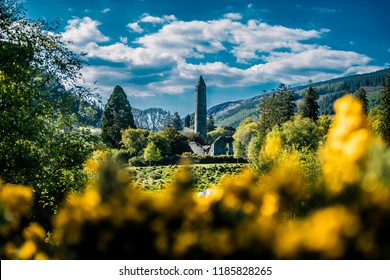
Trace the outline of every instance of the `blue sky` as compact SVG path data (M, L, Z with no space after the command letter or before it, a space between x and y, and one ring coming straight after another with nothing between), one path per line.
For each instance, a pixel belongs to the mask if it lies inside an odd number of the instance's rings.
M96 87L105 102L116 84L123 87L132 106L139 108L160 107L173 112L178 111L181 116L193 112L194 96L194 87L199 75L203 75L208 88L208 107L227 101L251 97L282 83L293 86L304 84L310 79L315 82L352 74L376 71L390 66L390 19L388 15L390 1L350 1L338 0L318 1L298 0L294 1L242 0L185 0L181 1L165 0L26 0L27 14L32 18L61 19L61 25L58 31L65 40L74 42L68 47L75 52L87 51L87 64L82 71L87 84Z

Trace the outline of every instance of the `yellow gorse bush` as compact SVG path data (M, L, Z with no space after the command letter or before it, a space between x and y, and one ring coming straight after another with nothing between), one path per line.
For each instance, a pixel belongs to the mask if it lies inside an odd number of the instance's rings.
M390 259L390 192L390 151L388 147L372 136L360 104L348 95L336 102L335 122L319 155L323 167L317 180L308 181L301 154L295 151L284 151L276 135L269 136L260 154L271 164L265 171L259 173L247 168L239 175L225 177L218 185L211 188L208 197L197 197L193 191L194 178L188 165L183 165L165 192L153 193L140 191L124 169L119 168L108 160L95 158L93 162L86 162L86 168L97 171L82 194L71 194L60 208L53 222L53 233L48 250L41 241L44 235L37 224L21 229L23 242L17 246L7 242L7 258L105 259L297 259ZM15 202L8 205L9 209L20 209L12 206L21 202L24 196L16 191L6 195L15 195ZM0 195L2 205L5 205L4 191ZM1 225L2 233L7 222Z
M29 212L31 203L33 196L32 190L31 188L19 185L6 184L0 181L0 201L2 202L4 209L4 218L9 221L18 222L18 219Z
M100 167L102 162L106 160L109 156L109 151L107 150L99 150L101 149L94 151L91 157L85 161L84 165L84 169L85 173L89 176L90 180L92 177L98 173Z
M45 230L38 223L26 223L32 203L33 193L32 188L20 185L6 184L0 181L0 242L1 244L0 255L2 259L46 259L48 258L44 250L46 250L45 244L46 234Z
M335 104L336 115L334 121L334 125L330 130L328 134L328 139L325 146L321 152L321 155L324 162L323 167L323 174L327 182L328 190L332 193L337 193L341 191L344 186L355 184L361 179L366 164L369 149L372 139L372 135L368 128L368 124L360 102L351 96L347 95L342 98L337 100Z
M271 131L267 136L264 144L262 148L261 155L265 160L271 160L276 158L278 154L279 152L280 154L282 144L279 136L275 131Z

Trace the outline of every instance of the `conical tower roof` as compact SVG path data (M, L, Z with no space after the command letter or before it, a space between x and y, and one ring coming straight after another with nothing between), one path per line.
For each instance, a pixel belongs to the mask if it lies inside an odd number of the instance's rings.
M201 87L206 87L206 85L202 76L201 74L196 85L196 87L203 86Z

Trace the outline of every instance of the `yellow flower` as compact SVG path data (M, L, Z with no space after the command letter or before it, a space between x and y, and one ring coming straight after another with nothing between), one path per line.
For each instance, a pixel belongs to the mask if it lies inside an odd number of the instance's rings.
M295 198L296 197L303 194L302 192L304 184L304 176L298 153L294 152L285 152L280 155L278 160L271 170L267 173L262 175L258 182L258 185L262 190L274 192L282 192L285 194Z
M90 158L92 159L87 159L85 163L84 164L84 169L85 171L90 173L93 174L97 172L100 165L98 161L97 160Z
M46 237L46 233L44 229L38 224L34 222L35 223L31 223L28 227L24 229L23 233L23 237L27 240L40 240L44 241Z
M366 161L372 137L368 127L368 123L364 114L361 103L350 95L346 95L336 101L335 106L336 114L334 120L334 124L329 131L326 144L320 153L324 162L323 167L323 174L329 190L331 194L336 194L343 190L344 186L357 183L361 178L363 169Z
M177 255L181 255L185 253L190 247L192 245L197 241L197 237L196 233L188 231L184 231L186 232L182 232L177 235L175 241L173 248L174 253Z
M262 156L267 160L271 160L276 158L281 149L281 140L279 136L276 133L270 132L267 136L264 144L262 150Z
M302 247L301 245L303 236L302 228L302 224L299 222L291 222L286 224L282 224L277 227L275 243L274 248L275 254L280 258L285 258L287 259L296 257L299 253Z
M91 211L93 211L94 208L98 206L101 201L101 198L98 191L95 189L89 189L87 190L86 190L81 199L80 205L86 212Z
M304 236L303 241L303 245L310 250L321 252L324 258L337 258L344 254L346 238L354 236L358 231L360 226L358 217L345 207L340 205L336 205L320 210L319 210L306 219L303 226L303 232Z
M266 193L263 198L263 203L260 211L262 215L267 217L271 216L277 212L279 208L279 197L276 193L272 192L268 193Z
M18 259L27 260L32 258L33 257L37 250L37 248L34 242L30 240L27 240L22 246L19 250L18 255Z
M48 260L49 258L46 254L42 252L38 252L37 254L36 252L34 259L37 260Z
M28 213L32 199L33 193L31 188L19 185L6 184L2 185L0 181L0 200L4 203L7 213L8 211L7 219L13 219L15 215L20 216Z
M359 233L360 221L358 217L346 207L341 205L336 205L330 207L318 210L303 220L300 220L280 225L277 232L275 243L275 252L279 257L286 258L298 258L302 252L307 252L311 254L316 253L322 258L341 258L345 252L347 239L354 237Z
M109 151L107 150L97 150L93 152L92 156L85 161L84 166L84 171L91 176L95 175L99 170L103 162L105 162L109 157Z

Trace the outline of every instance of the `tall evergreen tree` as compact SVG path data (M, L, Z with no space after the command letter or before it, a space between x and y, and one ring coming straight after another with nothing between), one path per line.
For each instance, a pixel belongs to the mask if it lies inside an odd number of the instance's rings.
M383 137L390 145L390 72L389 72L386 78L381 94L381 100L380 98L381 103L381 107L383 114L383 118L382 131Z
M317 91L311 86L306 90L306 92L303 98L299 108L300 113L303 118L309 118L313 120L313 121L317 121L318 117L319 106L318 103L319 95Z
M259 104L260 115L259 124L260 132L264 135L270 131L276 125L280 125L289 120L290 120L294 113L296 105L293 101L293 93L289 87L284 84L280 84L277 88L275 93L268 95L262 97Z
M130 104L124 91L121 87L117 85L114 89L106 105L105 104L102 120L102 131L101 135L103 140L109 147L118 148L120 147L121 137L121 130L129 128L136 128Z
M362 87L355 93L355 97L362 102L363 109L366 115L368 112L368 105L367 94L366 90Z
M177 113L179 112L175 112L172 119L172 126L175 130L179 131L183 129L182 124L182 122L179 114Z
M189 114L185 117L184 122L184 127L189 128L191 127L191 117Z
M210 115L207 120L207 132L210 132L216 129L215 121L212 115Z

